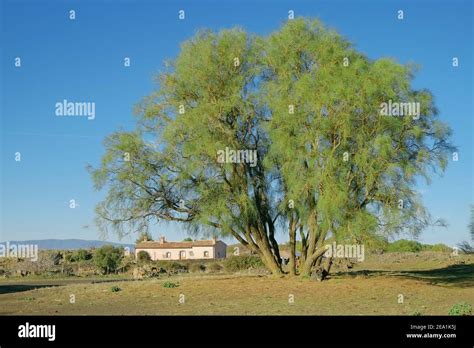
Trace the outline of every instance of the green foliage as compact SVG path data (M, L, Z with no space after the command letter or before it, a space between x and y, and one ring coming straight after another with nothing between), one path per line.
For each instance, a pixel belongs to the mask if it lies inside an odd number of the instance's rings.
M469 303L465 302L461 302L456 304L449 310L448 315L459 316L465 316L472 315L472 307Z
M389 244L387 250L389 252L418 252L422 251L423 247L424 246L420 243L416 241L402 239L400 240L399 240Z
M168 281L164 282L162 286L165 288L174 288L179 287L179 283L175 282Z
M72 252L68 252L65 254L64 259L68 262L79 262L91 260L93 256L92 252L88 250L83 249L79 249L79 250Z
M223 267L221 264L217 263L211 263L207 265L206 270L211 273L216 273L221 271Z
M162 220L181 222L192 233L211 233L220 237L235 236L269 254L265 261L272 272L280 271L275 234L277 224L288 225L290 220L299 226L305 251L319 243L316 236L354 243L365 243L400 232L410 232L414 235L433 222L414 188L418 177L429 179L432 172L443 172L454 147L450 144L451 129L439 120L432 94L426 89L416 90L410 85L417 68L385 58L373 60L356 51L351 43L318 21L300 18L287 22L283 27L266 37L250 35L238 28L219 32L203 31L182 44L180 54L156 77L160 87L136 106L137 130L129 132L116 132L105 139L106 151L98 168L90 171L97 189L108 187L107 197L96 207L98 227L103 231L114 230L120 237L131 230L146 231L151 223ZM420 114L417 118L384 116L380 114L381 106L390 101L420 103ZM219 153L225 149L257 151L257 161L218 161ZM130 161L123 161L125 151L130 155ZM287 206L291 199L295 207Z
M163 269L167 272L170 273L183 272L187 272L188 270L188 266L187 264L174 261L167 261L162 260L158 261L154 261L153 264L155 267Z
M432 245L426 244L425 243L422 247L422 249L426 251L443 252L452 252L452 248L444 244L440 243Z
M112 286L111 288L111 292L118 292L122 290L120 287L116 286Z
M193 262L189 267L189 271L193 273L204 272L206 270L206 266L204 264L200 263Z
M260 257L256 256L248 255L243 256L232 256L228 258L224 261L224 266L225 270L230 272L234 272L251 269L256 269L265 267Z
M137 260L141 262L146 262L151 261L151 257L149 253L143 250L142 250L138 252L137 256Z
M121 261L123 257L123 249L119 247L114 247L111 245L106 245L96 250L94 257L94 263L102 272L106 274L115 272L119 266Z
M75 259L73 257L73 253L71 252L66 251L64 255L64 260L67 262L75 262Z
M419 242L411 240L402 239L391 243L386 244L383 250L390 252L418 252L422 251L445 252L451 252L453 249L444 244L440 243L432 245L428 244L423 244Z
M185 242L191 242L194 240L192 238L188 237L182 240Z
M152 241L152 235L147 231L143 231L145 232L140 233L139 237L136 239L135 243L137 244L143 241Z

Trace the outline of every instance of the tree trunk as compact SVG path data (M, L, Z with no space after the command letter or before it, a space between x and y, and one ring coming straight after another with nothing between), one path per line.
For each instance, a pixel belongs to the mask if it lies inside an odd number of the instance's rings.
M267 267L271 272L273 274L282 274L281 262L281 258L275 254L273 250L267 235L263 233L260 233L259 229L254 229L254 235L256 235L258 248L262 257L262 260Z
M296 222L293 216L292 216L289 223L289 253L289 270L291 275L296 275Z
M313 267L317 261L317 259L323 255L325 253L326 249L325 247L318 248L312 255L308 255L302 268L301 274L305 276L310 276Z
M270 271L273 275L279 275L283 274L280 264L276 262L275 258L272 256L268 256L262 255L262 260L265 265Z
M301 224L299 227L299 229L301 240L301 252L299 261L301 265L302 264L305 262L307 254L307 238L304 232L304 228Z

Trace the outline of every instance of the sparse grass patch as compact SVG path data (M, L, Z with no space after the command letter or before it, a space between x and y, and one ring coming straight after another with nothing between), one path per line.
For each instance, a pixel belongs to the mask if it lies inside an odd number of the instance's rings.
M111 292L118 292L122 290L120 287L116 286L112 286L111 288Z
M162 284L164 285L161 285L165 288L174 288L179 287L179 283L175 282L168 281Z
M472 315L472 307L469 303L465 302L455 304L449 311L448 314L454 316L463 316Z
M231 272L235 272L244 270L253 269L265 268L265 267L260 257L251 255L245 255L243 256L232 256L225 260L224 265L225 270Z

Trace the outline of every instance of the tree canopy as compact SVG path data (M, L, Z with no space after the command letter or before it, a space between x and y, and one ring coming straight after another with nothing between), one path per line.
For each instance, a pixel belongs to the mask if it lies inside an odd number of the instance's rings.
M97 206L97 222L104 231L111 229L119 235L146 230L155 221L179 221L191 232L231 236L258 254L273 273L282 273L282 263L276 238L277 230L287 234L290 241L290 272L296 275L295 242L302 242L299 274L308 274L321 259L327 243L374 243L381 237L400 232L418 233L431 221L416 190L417 180L444 171L453 146L449 142L451 129L439 120L432 94L426 89L416 90L410 85L417 68L412 65L402 65L390 59L372 60L355 50L351 43L316 20L296 19L287 22L282 28L266 37L251 35L238 28L217 32L203 30L182 44L180 52L174 61L167 62L157 78L157 89L136 106L137 128L130 132L116 132L105 139L105 154L99 167L91 170L97 189L108 187L107 197ZM393 103L415 103L419 109L417 115L381 115L382 104ZM248 161L253 153L257 161Z

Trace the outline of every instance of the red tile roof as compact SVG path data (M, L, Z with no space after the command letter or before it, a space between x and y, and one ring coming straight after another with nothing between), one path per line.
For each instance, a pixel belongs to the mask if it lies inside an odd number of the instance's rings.
M175 242L166 242L162 243L159 241L143 241L136 244L136 249L160 249L181 248L179 249L186 248L211 246L213 246L216 244L216 240L203 240L199 241L195 241Z

